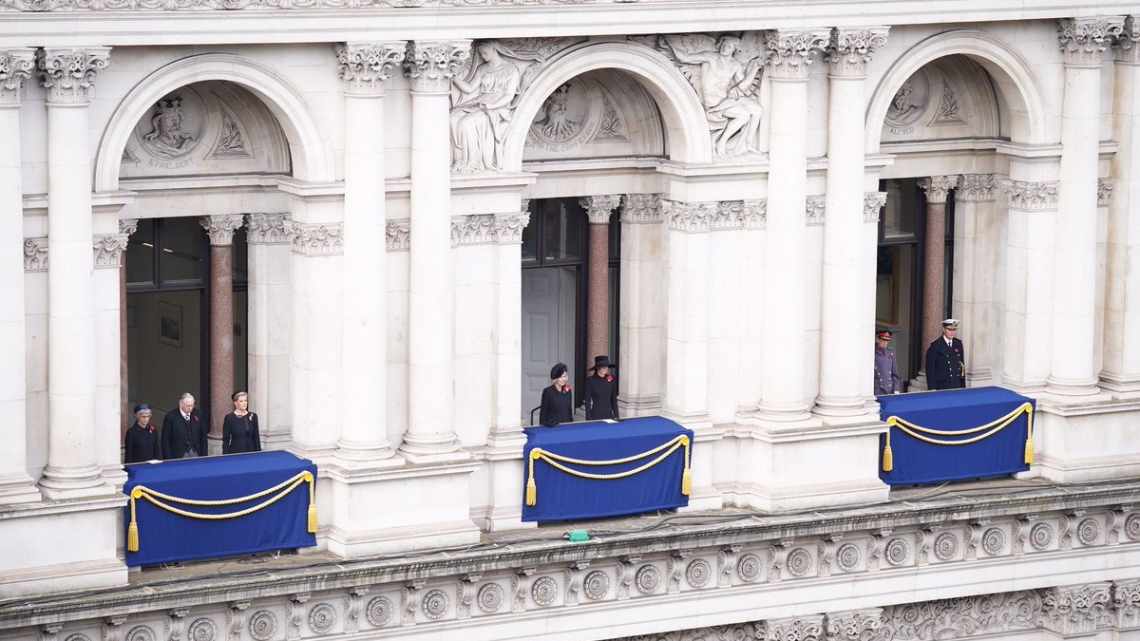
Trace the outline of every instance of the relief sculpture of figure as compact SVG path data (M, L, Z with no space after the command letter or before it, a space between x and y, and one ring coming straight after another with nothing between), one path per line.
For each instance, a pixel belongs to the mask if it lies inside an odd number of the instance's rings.
M501 165L502 149L515 100L521 86L522 72L519 66L505 57L506 48L492 40L477 44L478 59L474 60L466 78L454 78L451 117L453 156L453 170L460 172L472 172L498 169Z
M713 134L716 153L721 156L759 151L759 132L763 111L758 95L758 81L764 62L759 51L743 51L743 40L735 36L724 36L714 42L709 36L667 36L662 38L663 46L681 64L699 66L699 73L690 78L701 97Z
M181 155L189 151L189 145L195 141L195 136L183 129L183 114L180 97L175 96L159 102L151 119L151 131L143 135L143 139L154 152L172 157Z

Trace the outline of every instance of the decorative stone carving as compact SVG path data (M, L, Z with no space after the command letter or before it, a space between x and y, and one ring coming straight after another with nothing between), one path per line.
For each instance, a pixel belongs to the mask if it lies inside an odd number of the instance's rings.
M931 124L957 124L966 122L961 112L961 107L953 88L945 77L942 77L942 90L939 105Z
M943 561L948 561L953 559L957 556L959 548L958 537L952 532L943 532L935 537L933 547L934 554L937 559Z
M941 639L980 636L1014 631L1035 629L1042 610L1040 595L1034 591L1027 591L940 600L887 607L883 609L881 626L874 637L875 641L936 641Z
M829 613L826 614L826 638L830 641L870 641L881 626L883 612L881 608L868 608L866 609Z
M343 253L343 223L299 223L295 221L291 223L293 253L309 256L324 256L339 255Z
M214 641L217 635L217 627L212 619L204 617L200 617L191 622L188 628L187 633L188 641Z
M719 231L739 229L763 229L766 223L766 200L733 200L709 203L715 206L715 210L709 222L710 231Z
M91 641L90 637L84 634L78 633L67 635L64 641Z
M831 33L827 30L807 29L809 30L786 30L768 31L765 35L765 42L768 52L768 66L775 77L791 80L806 80L809 66L814 63L815 58L828 45Z
M321 603L314 606L309 610L308 621L309 626L316 634L328 634L337 623L337 614L335 609L331 604L325 603Z
M461 577L457 584L458 590L456 604L456 619L466 619L471 617L471 607L474 602L475 596L475 585L481 577L481 575L475 574L469 574Z
M557 582L553 577L547 576L542 576L535 580L531 588L531 594L532 598L536 604L542 607L548 606L554 603L557 598L558 590L558 586Z
M1100 538L1101 530L1100 522L1095 518L1089 517L1080 521L1077 527L1077 539L1083 545L1088 546L1097 544Z
M81 104L90 100L97 74L110 65L110 47L88 47L86 48L46 48L39 50L37 65L42 86L48 90L48 103Z
M1100 178L1102 179L1098 179L1097 190L1097 207L1107 207L1110 203L1113 190L1113 184L1110 179Z
M668 223L669 229L689 233L708 232L710 224L717 211L717 202L685 202L663 199L660 202L663 215Z
M268 610L261 610L254 613L250 616L248 627L250 636L257 641L270 641L274 636L278 628L277 618L275 614Z
M692 588L701 588L707 585L713 573L711 565L705 559L695 559L687 565L685 572L686 581Z
M993 174L965 174L960 176L955 193L955 199L959 202L986 202L994 200L998 184Z
M618 208L621 202L621 195L596 195L581 198L579 202L586 211L590 224L608 224L612 212Z
M597 140L628 140L623 120L609 96L609 91L602 83L590 78L578 77L555 90L544 102L528 130L527 144L552 152L565 152L583 147Z
M374 627L382 627L388 624L391 620L395 609L394 605L390 599L384 596L378 596L370 599L365 609L365 619Z
M1039 522L1030 527L1028 539L1031 546L1038 551L1047 549L1052 545L1054 538L1054 530L1051 524L1044 522Z
M137 231L138 225L138 219L121 219L119 222L119 232L129 237L131 235Z
M26 272L43 272L47 271L49 265L48 260L48 242L46 237L37 237L24 239L24 267Z
M192 151L201 140L203 125L199 116L205 111L201 106L189 111L183 109L183 101L189 99L201 104L201 100L194 91L186 91L185 97L179 92L174 92L160 99L152 108L149 120L141 123L138 138L142 147L150 156L165 160L174 160L186 155Z
M93 245L94 255L94 265L95 269L108 268L118 269L121 265L123 254L128 245L128 236L124 234L106 234L95 236Z
M246 138L237 120L228 113L223 113L221 128L218 133L217 139L209 155L213 158L247 158L252 156L247 146Z
M389 251L408 251L410 248L410 220L406 219L388 221L386 225L386 249Z
M444 617L447 613L450 603L449 596L442 590L434 589L427 592L422 599L422 609L425 616L431 620L438 620Z
M864 198L864 222L878 224L880 217L880 212L886 203L887 197L887 192L866 192Z
M211 246L231 246L234 232L242 226L245 218L241 215L213 215L200 218L200 224L206 231L210 239Z
M131 628L125 636L125 641L157 641L157 637L154 631L149 626L143 625L139 625Z
M737 563L737 574L741 581L748 583L757 581L760 577L762 566L762 560L755 554L749 553L741 556Z
M1116 581L1113 585L1113 606L1117 616L1116 626L1120 629L1134 629L1140 626L1140 580L1130 580L1126 581Z
M1006 541L1006 536L1004 530L994 527L990 527L984 532L981 539L981 546L983 551L989 556L997 556L1004 553Z
M480 610L486 613L491 614L498 612L501 608L505 598L504 592L501 586L497 583L486 583L478 589L476 596L476 602Z
M824 632L824 615L810 615L802 617L772 620L766 623L765 628L764 641L822 641Z
M622 224L653 224L660 223L663 219L663 214L661 208L661 200L659 194L625 194L623 198L623 205L620 215Z
M416 616L417 610L422 606L422 602L419 596L420 592L425 584L422 580L414 580L406 583L403 588L401 606L401 617L400 624L406 626L416 625Z
M906 563L910 555L909 545L904 538L892 538L886 545L883 553L883 557L889 565L897 567Z
M408 44L403 41L384 42L350 43L336 45L335 49L338 65L338 77L344 82L346 92L351 94L382 95L384 83L404 62Z
M805 221L807 226L816 226L823 225L826 211L826 198L823 196L808 196L805 200Z
M595 570L588 573L583 580L583 591L587 598L594 601L601 600L607 597L610 589L610 579L608 574L600 570Z
M506 213L494 215L494 232L497 244L518 244L522 242L522 238L525 228L529 224L530 216L528 211L524 210L518 213Z
M1001 183L1002 188L1009 196L1009 208L1027 211L1034 211L1055 209L1058 201L1058 181L1043 181L1037 182L1014 180L1006 180Z
M1126 518L1125 520L1123 529L1126 536L1132 541L1140 540L1140 513L1133 513Z
M497 239L495 224L496 219L494 214L475 214L452 217L451 226L451 238L452 246L486 244L495 243Z
M759 97L759 87L764 64L764 50L760 32L754 31L736 35L682 34L656 37L656 48L672 59L697 92L705 109L715 152L720 158L760 152L759 132L764 110Z
M812 555L806 548L798 547L789 552L786 559L786 569L791 576L798 577L803 577L807 575L812 571L814 564Z
M35 65L35 50L28 48L14 49L0 51L0 107L7 106L16 106L20 105L23 84L30 77Z
M408 43L404 65L414 91L426 93L445 93L449 91L453 77L463 68L470 58L471 48L471 40L442 40L440 41L417 41Z
M1114 619L1109 609L1112 601L1110 582L1095 583L1051 588L1042 591L1042 610L1041 625L1062 635L1088 634L1112 625Z
M870 60L874 51L886 45L889 27L872 27L868 28L836 28L832 30L829 44L826 54L832 75L850 77L861 77L865 75L865 66Z
M366 586L361 586L350 589L347 594L348 598L346 603L344 616L345 620L343 631L346 634L354 633L359 631L360 616L363 597L369 593L370 589Z
M1116 61L1129 64L1140 64L1140 47L1137 47L1137 43L1140 42L1140 20L1137 20L1137 16L1129 15L1125 19L1122 31L1116 41Z
M857 570L862 559L862 553L858 547L851 543L844 543L837 548L835 555L835 561L838 568L845 572L851 572Z
M660 585L660 572L656 566L650 564L646 564L639 568L635 575L634 581L637 588L642 594L652 594L656 592Z
M1124 24L1124 16L1088 16L1090 17L1066 18L1058 20L1058 37L1066 65L1075 66L1099 66L1104 52L1123 32Z
M947 176L935 176L919 179L919 187L925 192L928 204L941 204L945 203L951 190L956 187L959 179L958 175L951 175Z
M270 214L258 213L248 215L246 220L247 244L252 245L270 245L291 244L293 229L287 214Z

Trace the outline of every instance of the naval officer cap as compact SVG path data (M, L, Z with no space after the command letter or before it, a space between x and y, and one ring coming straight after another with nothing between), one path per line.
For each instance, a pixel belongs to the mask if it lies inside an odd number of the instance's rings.
M956 329L960 323L958 319L949 318L942 321L942 326L947 328Z

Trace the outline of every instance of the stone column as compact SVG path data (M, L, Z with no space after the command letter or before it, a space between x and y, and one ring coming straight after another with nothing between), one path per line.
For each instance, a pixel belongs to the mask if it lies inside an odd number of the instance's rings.
M877 243L868 247L862 237L864 198L864 122L861 110L851 108L865 103L865 66L874 50L887 44L887 27L866 29L834 29L827 55L830 63L827 189L823 236L823 277L821 353L827 355L828 366L821 366L819 396L816 400L816 412L823 415L852 416L865 413L865 399L873 389L860 387L869 380L851 373L874 370L873 351L867 348L873 338L862 334L865 325L851 314L867 296L874 297L874 280L866 280L860 267L864 253L877 251Z
M1062 154L1056 229L1058 241L1055 245L1052 364L1048 385L1049 392L1063 396L1091 395L1098 392L1095 364L1095 321L1097 254L1097 184L1099 151L1101 68L1105 51L1124 26L1122 16L1062 19L1059 23L1059 37L1064 57L1065 90L1062 111Z
M767 234L763 276L766 305L762 340L765 368L762 378L760 412L763 418L774 421L796 421L808 418L812 400L808 398L806 388L805 285L801 267L806 241L806 141L807 83L809 66L828 42L830 33L826 30L780 30L766 33L771 83L771 122L770 167L768 179Z
M407 55L412 94L409 297L409 391L408 426L400 452L413 462L456 453L459 445L452 423L454 408L452 369L453 341L453 324L450 188L449 94L452 78L469 60L471 43L465 40L419 41L409 44Z
M611 214L620 204L620 195L598 195L582 198L580 202L586 210L589 221L588 283L587 292L587 367L591 366L595 355L609 355L609 301L609 222ZM616 354L610 356L613 361L617 358Z
M513 440L521 437L519 402L522 384L520 364L521 360L521 252L522 234L531 217L525 199L519 213L495 214L495 229L498 281L496 303L496 333L494 339L495 361L495 422L491 432L491 443L507 438Z
M692 426L708 419L708 319L709 225L717 210L717 202L685 202L663 199L660 205L667 225L666 295L666 373L664 407L666 414Z
M201 218L200 223L207 232L210 240L210 407L209 454L221 454L222 427L224 416L232 410L232 395L235 391L234 386L233 311L232 260L232 241L234 232L243 225L243 217L239 215L215 215Z
M49 330L48 352L49 384L49 458L39 485L48 499L59 499L97 494L107 490L100 477L95 435L96 335L92 289L93 251L92 175L89 136L88 108L97 73L108 66L110 49L103 47L81 48L50 48L42 50L38 61L42 82L47 91L48 130Z
M625 196L621 212L622 233L621 238L621 332L622 345L620 357L621 374L619 378L619 410L622 416L639 416L660 413L664 383L662 379L665 369L664 355L660 347L664 340L664 328L666 315L663 272L664 236L660 198L658 194L630 194Z
M872 191L864 193L862 223L859 233L859 239L862 246L867 249L860 257L860 273L859 282L865 287L870 288L877 287L877 278L878 264L877 260L879 223L881 213L887 200L887 192ZM872 336L877 326L875 292L870 291L860 300L860 336ZM873 399L874 372L872 366L854 373L860 380L859 389L864 390L869 404Z
M345 300L343 353L345 417L369 416L370 420L347 420L344 424L336 453L339 458L351 461L390 458L395 453L387 438L387 271L385 198L384 127L376 125L384 122L384 84L404 61L407 42L351 43L337 47L339 75L344 83L345 118L344 281Z
M26 331L24 291L24 248L20 106L23 83L30 77L34 64L34 49L0 50L0 140L6 141L0 148L0 283L6 299L0 310L0 345L4 345L5 356L0 361L0 415L5 416L4 445L0 450L0 504L38 501L40 495L27 471L26 450L26 358L25 351Z
M946 225L946 202L950 192L958 183L958 176L935 176L921 179L919 184L927 196L923 275L922 344L923 350L942 333L941 321L945 319L945 247ZM920 365L920 370L924 370L924 365Z
M125 335L121 331L123 323L121 280L123 256L128 244L128 234L119 233L97 234L94 238L94 271L91 283L95 298L95 323L98 340L96 347L96 447L103 478L109 485L121 487L127 478L122 466L121 452L122 434L121 393L122 371L122 346L125 342ZM116 219L118 207L114 207Z
M134 419L132 409L129 405L129 350L127 336L128 329L127 316L127 281L125 256L119 262L118 269L119 291L119 344L120 436L120 444ZM129 237L137 231L138 219L122 219L119 224L119 232L126 237L129 247Z
M262 449L277 449L289 443L292 428L290 398L289 346L291 323L291 230L287 214L250 214L246 220L249 270L248 294L249 326L248 360L250 408L259 415Z
M997 184L992 174L969 174L961 176L955 191L955 203L953 287L954 314L967 330L962 337L966 356L966 375L971 386L990 385L992 380L992 337L998 326L990 313L993 300L993 274L997 272L998 262L995 250L999 233L993 207Z

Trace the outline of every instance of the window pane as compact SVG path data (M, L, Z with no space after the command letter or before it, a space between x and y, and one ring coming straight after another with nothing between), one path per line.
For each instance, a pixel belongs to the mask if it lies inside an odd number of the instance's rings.
M160 244L159 273L163 284L175 281L183 283L203 281L207 270L208 246L204 239L205 232L196 218L164 219L159 226L158 240Z
M621 225L619 216L615 215L611 217L609 229L609 257L611 261L620 260L621 236Z
M571 199L561 199L554 201L547 201L543 211L543 260L550 261L579 260L582 255L583 231L585 220L585 215L580 206Z
M535 212L535 206L532 202L530 211L531 217L529 223L523 230L522 241L522 260L523 264L530 264L537 263L538 259L538 235L537 230L541 223L539 217Z
M154 221L150 219L143 219L138 221L138 229L130 237L126 255L126 277L128 284L149 286L154 284Z
M883 237L887 240L897 240L915 237L919 203L917 183L914 179L887 181L887 192L888 196L885 209L882 214Z
M234 285L245 285L248 281L248 252L246 231L243 226L234 233L232 241L233 245L232 258L232 277Z

